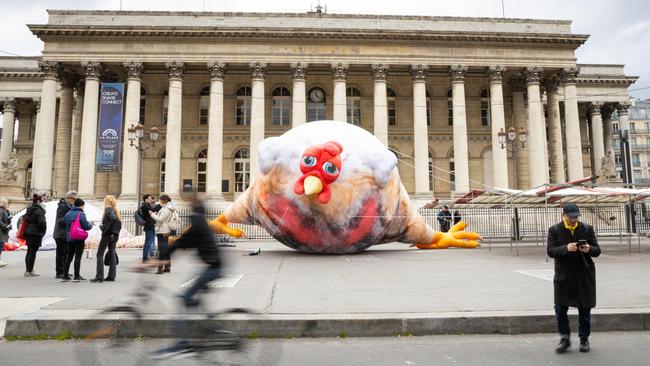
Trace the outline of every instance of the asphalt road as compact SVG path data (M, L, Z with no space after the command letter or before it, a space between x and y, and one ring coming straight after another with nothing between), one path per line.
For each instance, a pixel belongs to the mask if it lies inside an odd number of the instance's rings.
M280 366L295 366L316 365L320 366L359 365L385 366L414 365L474 365L489 366L524 365L528 366L547 365L578 365L603 366L618 365L623 366L648 365L648 352L650 348L650 332L631 333L623 332L595 333L591 336L592 352L584 354L577 352L577 339L568 353L557 355L553 350L558 336L551 334L523 335L512 336L492 335L430 336L424 337L288 339L254 340L265 345L273 345L274 349L281 348ZM0 341L0 365L27 365L34 366L81 365L76 355L82 341ZM144 353L167 344L166 340L136 341ZM165 364L182 365L195 365L194 360L181 360ZM120 364L119 359L122 355L115 353L113 364Z

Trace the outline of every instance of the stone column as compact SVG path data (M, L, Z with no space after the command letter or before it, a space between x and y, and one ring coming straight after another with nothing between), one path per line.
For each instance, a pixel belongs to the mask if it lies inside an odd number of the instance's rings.
M68 73L64 73L62 80L58 119L56 135L55 157L54 186L54 190L60 197L70 190L69 183L70 152L71 144L72 124L73 102L73 86L78 82L78 77Z
M337 63L335 64L331 64L331 69L333 76L333 91L333 120L343 122L347 122L347 110L346 87L346 78L349 66L347 63Z
M573 181L584 177L582 154L582 148L579 117L578 105L576 87L576 78L579 72L579 68L572 67L563 69L561 74L561 78L564 85L565 130L565 136L567 159L568 181Z
M542 77L543 69L537 65L526 69L524 73L526 81L528 100L528 140L530 185L535 188L548 182L548 162L547 153L544 147L546 136L543 119L540 91L540 78Z
M604 150L606 155L609 150L613 150L613 145L612 136L613 134L611 122L611 113L613 112L613 108L612 104L605 104L601 110L603 124Z
M182 97L183 79L186 65L182 62L173 61L165 64L169 74L168 107L168 119L166 129L165 188L166 192L172 199L180 197L180 174L181 152L182 112Z
M291 63L290 67L293 77L292 104L292 127L298 126L306 122L306 92L305 88L306 76L309 66L307 63Z
M16 107L14 98L0 98L0 105L3 109L3 119L2 142L0 146L0 163L10 159L13 149L14 135L15 117Z
M492 143L493 173L495 187L505 188L509 188L508 175L508 167L507 150L502 148L498 140L498 134L501 130L505 131L505 118L503 92L503 75L506 69L502 66L498 65L488 67L488 73L490 77L490 99Z
M208 121L208 147L207 170L206 195L211 200L223 201L222 186L223 134L224 112L224 76L227 67L225 63L211 62L207 64L211 79ZM304 82L303 84L303 105L304 103Z
M591 118L592 135L593 143L592 150L594 165L593 171L597 174L600 169L602 159L605 155L605 149L603 131L603 124L601 112L601 108L603 107L603 103L595 102L591 102L589 110Z
M388 121L387 98L387 89L386 82L387 72L389 68L389 65L381 64L371 65L371 72L373 76L374 82L374 136L378 139L386 146L388 146Z
M545 80L544 85L547 95L548 122L549 136L549 141L548 146L550 158L551 180L554 183L563 183L566 181L565 172L561 122L559 104L558 93L559 79L553 77Z
M525 83L521 77L514 77L509 80L509 84L512 94L512 108L513 124L516 129L524 128L527 129L527 119L525 101ZM516 175L513 171L514 185L512 186L516 189L525 189L530 188L530 184L528 162L528 148L524 148L517 151L516 156Z
M81 135L79 170L79 181L78 188L80 197L88 199L95 197L94 191L95 187L95 171L98 118L99 92L100 75L103 66L98 62L83 62L82 65L85 71L85 88L83 108L83 115Z
M267 69L267 63L255 62L249 64L252 75L252 90L250 140L250 181L253 182L259 168L259 155L258 148L265 136L265 93L264 88L265 84L264 80Z
M47 192L52 190L53 152L54 148L56 105L58 82L58 78L62 68L59 63L50 61L40 61L39 64L40 71L44 74L42 88L40 111L36 126L34 142L32 168L32 186L35 191Z
M429 188L429 178L428 156L429 158L427 117L426 104L426 75L430 66L422 64L415 64L410 66L410 71L413 82L413 111L414 123L413 127L414 133L413 137L414 141L415 189L414 199L430 199L432 194Z
M84 96L84 83L81 79L76 86L73 103L73 114L71 132L70 157L69 180L70 190L78 191L79 173L79 163L81 139L81 134L82 116Z
M145 121L139 121L141 89L141 82L144 69L143 63L131 61L122 64L122 68L127 76L127 84L126 101L123 131L123 146L121 184L121 191L120 198L126 200L132 200L138 203L140 198L137 197L139 181L139 166L140 164L139 153L135 146L130 146L130 142L128 138L128 129L132 126Z
M456 190L454 193L458 195L469 192L469 165L468 142L466 117L465 100L464 77L468 67L463 65L452 65L449 69L452 85L453 124L453 135L455 174L455 186Z

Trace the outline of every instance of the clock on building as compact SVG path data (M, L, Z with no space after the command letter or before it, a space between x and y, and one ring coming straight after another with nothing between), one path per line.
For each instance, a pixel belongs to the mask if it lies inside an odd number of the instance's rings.
M319 103L323 102L325 98L325 94L323 90L319 88L315 88L310 91L309 96L311 102Z

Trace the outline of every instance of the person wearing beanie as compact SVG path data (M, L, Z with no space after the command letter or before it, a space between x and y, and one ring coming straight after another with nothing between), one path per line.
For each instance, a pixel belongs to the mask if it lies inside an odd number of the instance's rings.
M64 273L63 282L67 282L71 279L69 275L70 266L74 258L74 273L73 282L79 282L85 280L80 274L80 270L81 260L85 246L85 240L73 240L70 235L70 230L73 222L79 217L79 223L82 229L87 231L92 229L92 224L88 222L85 214L83 210L85 205L84 199L78 198L74 201L74 205L64 217L67 235L67 241L66 260L63 273Z
M43 196L38 193L34 193L32 199L32 204L28 207L24 216L23 220L27 219L27 226L25 230L25 237L27 245L27 251L25 259L26 268L25 277L33 277L40 276L40 274L34 271L34 267L37 253L42 243L42 241L47 229L47 224L45 216L45 209L43 205Z

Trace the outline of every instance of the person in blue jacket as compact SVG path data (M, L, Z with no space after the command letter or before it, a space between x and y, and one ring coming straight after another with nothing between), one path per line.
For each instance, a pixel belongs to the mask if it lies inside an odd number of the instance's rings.
M79 215L79 220L81 228L87 231L92 229L92 224L88 222L85 214L83 210L86 203L80 198L76 198L74 205L64 217L67 235L67 243L66 260L64 270L63 282L67 282L71 280L69 273L70 266L74 257L74 274L73 281L78 282L86 280L80 275L80 270L81 260L85 246L85 240L72 240L70 237L70 230L73 222Z

